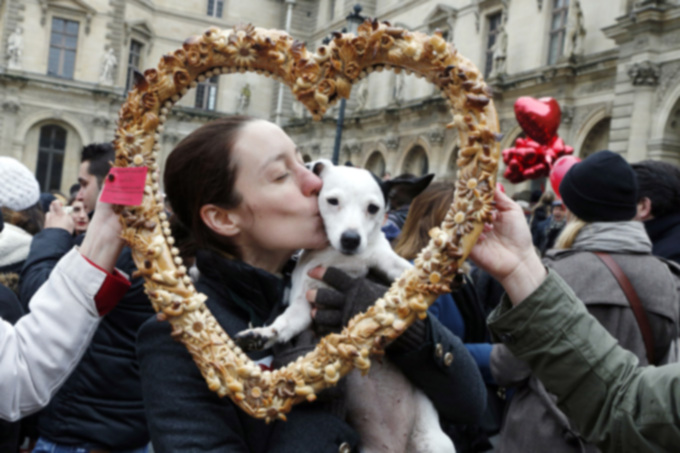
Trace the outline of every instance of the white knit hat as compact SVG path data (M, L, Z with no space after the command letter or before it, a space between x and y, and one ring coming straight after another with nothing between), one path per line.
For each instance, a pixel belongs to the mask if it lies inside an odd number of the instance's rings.
M9 157L0 156L0 207L6 207L15 211L20 211L28 208L36 204L39 200L40 194L40 190L38 182L32 172L24 165L16 159Z

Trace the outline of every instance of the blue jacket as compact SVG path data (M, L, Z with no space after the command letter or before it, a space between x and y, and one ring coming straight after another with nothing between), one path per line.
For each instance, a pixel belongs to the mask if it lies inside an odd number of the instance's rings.
M91 449L129 449L141 447L149 443L149 437L143 405L138 367L135 354L135 338L139 326L154 313L150 303L144 292L143 278L132 279L132 286L116 307L104 317L79 365L47 407L40 415L38 425L40 435L59 444L75 445ZM75 239L64 229L48 228L34 236L29 255L22 270L20 286L21 299L25 304L46 280L59 259L78 243L82 242L82 236ZM136 269L129 248L125 248L115 266L130 276Z

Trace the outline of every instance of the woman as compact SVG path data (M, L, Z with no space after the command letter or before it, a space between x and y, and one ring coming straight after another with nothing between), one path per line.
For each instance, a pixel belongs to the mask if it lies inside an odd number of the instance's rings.
M177 217L191 232L197 244L196 264L200 273L196 288L208 296L207 305L225 330L231 337L250 326L260 326L273 320L282 310L290 273L290 259L297 249L326 247L327 239L318 212L317 195L322 183L318 177L305 168L293 142L280 128L268 122L245 117L233 117L215 121L198 129L182 141L169 156L165 165L164 184L168 198ZM358 443L356 432L343 418L342 397L332 399L323 391L317 403L296 405L286 422L277 421L269 424L247 415L227 398L221 399L208 388L185 347L171 339L169 324L150 320L139 330L138 348L146 411L154 448L158 451L283 451L298 452L351 451ZM460 341L436 321L428 320L417 325L427 334L412 349L394 343L386 350L391 360L431 398L442 417L458 422L474 421L482 411L484 403L483 384L472 360ZM249 353L252 359L266 367L275 359L269 350ZM442 358L446 353L455 359L455 366ZM293 351L307 352L309 348L297 344ZM466 388L465 394L452 390Z
M560 191L570 219L557 241L556 248L547 253L543 263L563 278L594 317L627 349L636 354L642 366L652 362L656 365L667 363L671 344L677 336L678 306L677 278L668 265L651 254L651 243L641 222L632 221L636 214L637 200L637 182L632 168L618 155L609 151L601 151L571 168L560 185ZM524 363L517 360L504 345L494 346L491 357L491 371L500 385L520 384L510 404L501 434L500 452L533 451L568 452L597 451L594 446L586 443L567 417L558 409L554 398ZM645 341L627 296L610 269L595 253L605 252L618 264L631 283L640 300L651 326L651 357L647 355Z
M74 200L70 203L71 211L71 215L73 219L74 223L74 236L77 236L86 232L89 224L89 218L84 206L83 202L78 200Z

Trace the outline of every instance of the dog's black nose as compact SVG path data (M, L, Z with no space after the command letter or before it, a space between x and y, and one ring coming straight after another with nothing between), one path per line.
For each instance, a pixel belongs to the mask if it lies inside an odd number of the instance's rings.
M359 247L361 240L360 235L356 231L350 230L343 233L341 237L341 245L344 251L350 252L354 251Z

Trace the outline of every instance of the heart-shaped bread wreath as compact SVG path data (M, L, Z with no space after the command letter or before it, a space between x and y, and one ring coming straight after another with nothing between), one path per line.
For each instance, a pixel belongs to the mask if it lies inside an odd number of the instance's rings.
M429 305L441 294L449 291L450 285L486 222L491 218L499 153L499 125L490 92L476 67L461 55L437 33L432 36L393 27L389 23L366 19L355 35L335 33L331 42L312 53L300 42L281 31L239 26L229 31L211 28L201 36L189 38L180 49L163 57L158 67L137 75L134 88L121 109L115 143L117 167L149 167L142 206L124 208L121 213L124 239L131 245L136 265L146 280L146 290L160 319L172 323L172 336L185 344L211 389L221 396L228 396L249 415L267 420L282 419L295 403L315 399L316 393L335 383L354 368L367 372L372 354L379 352L383 345L399 336L417 317L424 318ZM383 69L402 70L422 76L440 88L455 116L449 127L457 127L461 146L457 159L458 171L454 202L441 227L430 230L431 240L415 261L415 266L394 282L387 293L366 312L355 316L339 334L331 334L321 340L315 350L282 369L264 371L244 354L227 335L205 305L206 296L196 292L174 244L158 184L158 157L160 137L172 106L197 83L215 75L251 71L273 77L287 85L317 120L338 98L349 98L351 85L373 71Z

